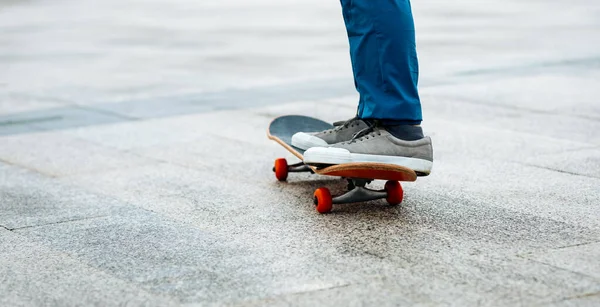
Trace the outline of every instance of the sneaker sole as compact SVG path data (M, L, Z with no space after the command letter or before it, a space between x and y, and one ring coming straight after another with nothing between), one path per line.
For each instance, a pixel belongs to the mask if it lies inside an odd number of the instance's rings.
M319 138L303 132L300 132L293 135L291 141L291 145L297 148L301 149L306 150L313 147L322 147L330 145L323 140Z
M362 154L350 153L348 150L339 148L311 148L304 153L304 163L311 165L326 164L334 164L370 162L378 163L393 164L409 168L417 172L427 175L430 173L433 165L432 161L421 159L408 157Z

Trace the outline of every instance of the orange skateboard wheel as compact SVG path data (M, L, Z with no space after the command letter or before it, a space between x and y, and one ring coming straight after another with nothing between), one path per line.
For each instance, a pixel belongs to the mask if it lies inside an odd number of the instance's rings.
M274 166L274 170L276 178L280 181L286 181L286 180L288 176L288 165L287 160L283 158L280 158L275 160Z
M332 209L332 197L328 188L319 188L315 191L314 196L314 203L318 212L324 214L322 213L327 213L331 211Z
M387 202L391 205L396 205L400 204L403 200L403 191L402 187L398 181L387 181L385 185L385 191L387 192L387 196L386 198Z

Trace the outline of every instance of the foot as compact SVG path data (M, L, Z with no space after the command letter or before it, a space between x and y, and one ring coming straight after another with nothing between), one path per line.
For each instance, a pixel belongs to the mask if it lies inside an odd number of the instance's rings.
M362 120L357 118L354 118L347 121L334 123L334 128L326 130L321 132L311 133L300 132L293 135L291 140L292 146L305 150L314 147L321 147L349 140L357 133L362 130L369 127L369 124Z
M390 127L374 126L362 131L357 135L347 141L338 143L327 147L316 147L308 149L304 154L304 163L311 165L317 165L338 164L356 162L372 162L394 164L409 168L413 170L422 176L430 175L433 163L433 154L432 143L430 137L423 137L421 127L409 126L396 126ZM408 135L407 141L396 136Z

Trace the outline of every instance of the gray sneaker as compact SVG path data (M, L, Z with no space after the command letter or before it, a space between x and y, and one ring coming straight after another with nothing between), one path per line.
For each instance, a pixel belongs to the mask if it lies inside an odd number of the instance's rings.
M314 147L320 147L327 146L352 139L357 133L369 127L369 125L364 121L358 118L354 118L347 121L334 123L334 128L315 133L310 133L300 132L293 135L291 142L293 146L305 150Z
M430 175L433 163L433 154L432 143L430 137L424 137L420 139L412 141L405 141L394 136L383 127L370 127L359 133L349 141L337 143L328 147L316 147L308 149L304 154L304 163L311 165L323 165L338 164L356 162L372 162L394 164L410 168L422 176Z

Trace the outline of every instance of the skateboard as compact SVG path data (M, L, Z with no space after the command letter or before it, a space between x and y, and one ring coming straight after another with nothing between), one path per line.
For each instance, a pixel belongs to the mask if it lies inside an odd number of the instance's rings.
M362 202L385 198L390 205L397 205L402 202L404 193L400 181L416 181L417 175L413 170L393 164L375 163L348 163L333 165L313 166L302 163L288 164L286 159L280 158L275 160L273 170L277 179L281 181L286 181L290 172L310 172L320 175L341 177L347 180L348 184L346 193L333 198L328 188L324 187L318 188L314 193L314 204L319 213L327 213L331 211L333 204L342 204ZM315 118L297 115L288 115L275 118L270 124L267 133L268 138L279 144L302 161L304 150L293 146L291 140L293 135L298 132L317 132L332 128L333 125ZM375 180L387 180L384 190L374 190L366 186Z

